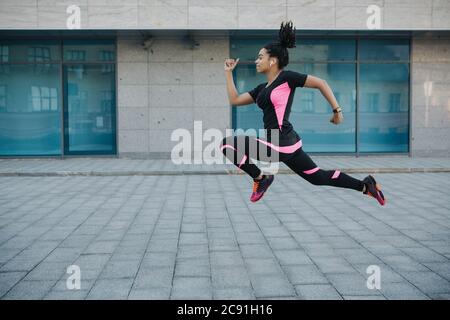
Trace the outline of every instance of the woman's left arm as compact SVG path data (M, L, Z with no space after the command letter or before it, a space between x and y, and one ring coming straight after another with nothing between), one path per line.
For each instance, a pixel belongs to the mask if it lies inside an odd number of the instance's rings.
M308 75L305 82L304 87L313 88L319 89L322 94L332 107L333 111L333 116L329 121L335 124L338 124L343 121L342 110L339 105L333 93L326 80L318 78L314 76Z

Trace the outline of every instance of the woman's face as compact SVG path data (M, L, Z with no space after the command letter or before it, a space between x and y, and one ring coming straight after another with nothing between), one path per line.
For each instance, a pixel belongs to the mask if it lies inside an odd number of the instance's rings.
M259 73L265 73L272 67L273 67L276 62L276 58L272 57L270 57L265 48L263 48L259 51L257 59L255 61L256 67L256 71Z

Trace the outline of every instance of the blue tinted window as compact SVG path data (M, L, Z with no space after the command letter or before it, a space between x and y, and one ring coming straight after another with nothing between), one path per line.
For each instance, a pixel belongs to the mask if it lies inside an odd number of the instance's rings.
M115 45L114 41L108 40L94 40L90 41L82 40L65 40L63 43L64 60L69 61L108 62L115 62Z
M0 63L23 62L54 62L60 60L60 45L59 41L47 40L49 41L35 40L20 41L4 40L0 40Z
M362 64L360 65L359 108L359 152L408 152L409 124L409 68L408 64Z
M26 40L22 41L0 40L0 156L46 155L75 154L112 154L116 152L116 118L115 41L94 40L70 40L64 41L65 46L61 48L61 41L45 40ZM61 49L64 49L66 61L61 60ZM61 145L63 131L66 147ZM66 89L63 97L62 84ZM84 60L92 64L83 64Z
M374 60L397 61L401 60L404 61L409 61L409 41L406 39L386 40L368 39L366 40L364 39L359 41L359 60Z
M353 61L356 59L355 40L337 39L331 39L327 40L323 39L297 39L296 44L296 48L289 49L290 61L294 62L299 61Z
M327 40L319 39L297 39L295 48L288 49L289 53L290 62L301 61L354 61L356 58L356 47L355 40L339 39L331 39ZM257 57L259 51L267 44L272 41L269 39L250 39L240 38L231 40L231 47L232 57L237 58L239 57L241 61L254 61Z
M318 90L305 88L297 90L291 112L290 121L304 140L305 151L322 152L367 152L408 152L409 124L409 66L400 61L409 61L409 40L405 39L382 40L378 39L359 39L359 61L355 60L356 39L305 39L297 38L297 48L290 49L290 63L286 69L314 75L327 80L344 112L344 122L338 126L333 125L328 122L331 115L331 107ZM231 57L238 57L243 61L247 60L247 64L242 63L236 68L234 73L238 90L240 93L250 90L259 84L267 81L265 76L256 73L253 62L259 50L272 39L239 38L231 39ZM253 106L233 108L233 128L255 129L262 128L262 112L254 103ZM360 68L358 92L359 100L359 146L355 146L356 136L356 67L359 62ZM372 61L371 65L363 61ZM386 64L380 62L392 62Z
M67 105L65 115L66 134L65 141L65 152L69 154L106 154L115 152L115 69L113 64L104 65L100 64L85 65L66 65L64 75L65 75L66 93L65 100Z
M57 155L61 153L61 116L60 67L56 64L23 64L19 65L12 64L8 65L0 65L0 155Z
M231 56L234 58L238 58L242 61L248 61L252 62L256 60L259 52L264 46L268 42L263 39L235 39L231 41Z

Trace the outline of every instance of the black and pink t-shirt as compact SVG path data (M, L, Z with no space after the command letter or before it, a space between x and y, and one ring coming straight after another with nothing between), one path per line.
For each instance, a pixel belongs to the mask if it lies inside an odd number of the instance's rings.
M267 86L267 82L259 85L249 92L255 102L263 111L263 120L265 129L280 129L280 137L279 146L290 146L300 141L300 138L293 128L292 124L288 121L294 96L295 88L304 86L307 76L307 75L291 71L283 70L271 84Z

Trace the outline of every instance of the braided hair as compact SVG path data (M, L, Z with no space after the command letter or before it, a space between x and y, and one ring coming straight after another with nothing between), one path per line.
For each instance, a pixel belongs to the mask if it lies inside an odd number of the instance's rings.
M289 59L288 48L292 48L296 47L295 42L296 41L295 34L296 29L293 25L292 21L284 23L282 21L279 32L278 41L270 43L264 46L266 50L270 57L274 57L278 58L279 69L281 69L288 65Z

